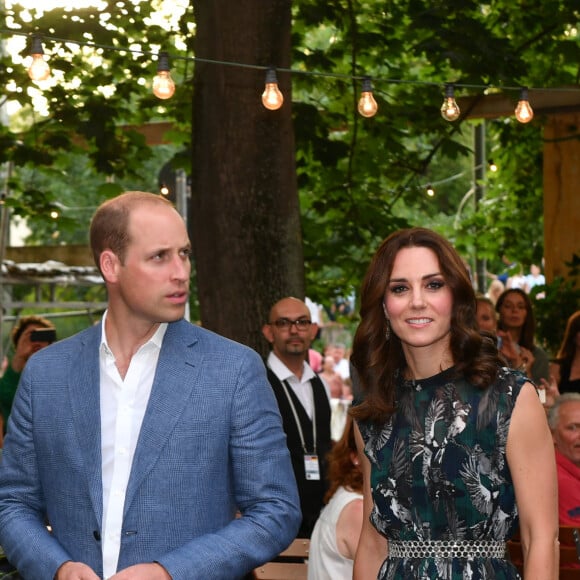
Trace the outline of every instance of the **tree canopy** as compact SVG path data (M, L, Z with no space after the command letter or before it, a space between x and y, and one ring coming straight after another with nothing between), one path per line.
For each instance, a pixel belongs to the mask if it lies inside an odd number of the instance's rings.
M306 294L323 303L356 289L377 243L393 230L411 224L432 227L448 236L466 257L488 258L490 271L499 266L502 253L528 265L542 257L542 117L524 126L512 117L486 121L486 154L500 169L485 176L483 198L475 211L469 191L473 188L473 121L461 119L450 124L439 113L445 83L455 83L456 97L506 91L517 101L519 87L528 86L533 107L533 87L554 88L578 84L580 12L576 0L546 0L542 2L397 0L302 0L274 2L265 16L262 1L255 0L246 6L261 36L256 38L253 63L235 57L252 53L244 42L251 19L242 18L237 32L224 2L217 2L205 22L217 39L197 29L196 2L172 3L175 9L156 19L163 2L101 2L99 8L26 10L15 4L4 12L3 41L10 39L9 29L21 33L43 32L54 80L38 88L5 49L0 70L5 102L15 101L22 107L10 126L0 127L0 156L14 165L6 205L29 221L35 243L78 241L80 223L87 218L65 208L92 206L123 189L157 189L155 164L172 160L174 166L196 176L192 100L198 103L198 125L204 114L211 114L215 131L236 135L231 108L221 113L195 81L196 67L220 67L221 90L243 95L245 106L259 108L264 73L254 67L278 66L280 83L290 97L284 105L291 114L293 153L287 158L296 179L301 221L291 226L302 243ZM150 91L159 50L169 51L177 91L172 99L160 102ZM172 122L165 149L152 149L134 127L157 121ZM379 110L375 117L364 119L356 111L363 76L371 76ZM248 133L245 147L259 153L255 141L283 126L277 121L269 128ZM290 43L277 36L286 13L291 15ZM253 162L255 174L271 180L258 155ZM240 171L233 155L219 159L225 169ZM289 270L275 289L294 288ZM264 115L253 110L246 113L257 123L272 123ZM248 68L217 64L226 45L228 60ZM60 219L46 223L49 210L59 210ZM227 38L219 37L220 23L228 21ZM239 267L240 255L230 258L232 271ZM194 60L209 53L215 64ZM435 197L425 195L428 183L434 185ZM257 274L255 285L268 283ZM270 34L261 24L268 17ZM255 87L255 106L248 96ZM253 314L254 326L263 312Z

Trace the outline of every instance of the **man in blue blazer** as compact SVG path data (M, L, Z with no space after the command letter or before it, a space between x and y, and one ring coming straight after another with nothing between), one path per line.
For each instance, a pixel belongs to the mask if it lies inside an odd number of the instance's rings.
M0 468L0 542L11 562L26 580L180 580L237 579L278 554L295 538L301 517L295 481L276 402L259 357L253 350L183 321L190 274L190 245L182 218L169 202L151 193L129 192L102 204L91 222L91 246L108 291L109 303L102 323L44 349L32 357L24 370L11 415Z

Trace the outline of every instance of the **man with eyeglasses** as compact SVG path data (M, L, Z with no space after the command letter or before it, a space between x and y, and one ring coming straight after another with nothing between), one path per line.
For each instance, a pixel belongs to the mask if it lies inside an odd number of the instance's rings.
M330 394L326 386L307 363L308 349L318 330L317 325L311 321L309 309L303 301L292 297L286 297L277 302L271 309L268 321L261 330L273 348L267 359L268 377L274 391L282 418L299 492L303 518L298 537L309 538L324 503L323 499L327 489L326 470L326 456L331 447L331 419Z

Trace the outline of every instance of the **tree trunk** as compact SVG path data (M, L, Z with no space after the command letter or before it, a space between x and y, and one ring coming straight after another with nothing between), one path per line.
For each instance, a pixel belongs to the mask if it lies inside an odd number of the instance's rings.
M279 85L284 95L284 105L277 111L269 111L260 103L265 77L265 70L197 61L195 65L193 111L193 169L190 219L202 323L206 327L248 345L265 354L268 348L260 332L271 305L285 295L304 296L304 271L291 113L291 79L288 73L278 72ZM263 66L290 67L291 0L247 0L243 2L193 0L196 23L195 56L199 59Z

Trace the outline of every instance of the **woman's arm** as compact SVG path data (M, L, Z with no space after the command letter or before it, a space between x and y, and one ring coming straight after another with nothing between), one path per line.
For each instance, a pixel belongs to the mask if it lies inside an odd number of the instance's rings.
M370 462L364 453L364 443L357 425L355 423L355 436L359 453L359 458L363 473L363 519L361 533L355 557L354 566L353 580L366 580L377 578L381 566L388 554L388 543L385 537L378 532L370 522L370 516L373 505L370 483L370 477L371 467Z
M524 577L528 580L557 580L559 567L558 528L557 478L553 443L547 422L544 409L534 388L530 383L526 383L519 394L512 414L507 443L507 458L513 480L520 519L520 531L524 560Z
M363 520L363 500L359 499L354 499L347 504L342 510L336 525L336 536L338 549L343 557L354 560L360 537Z

